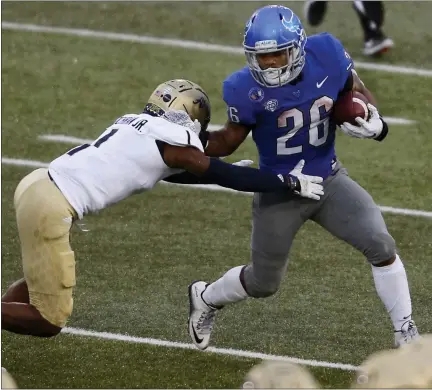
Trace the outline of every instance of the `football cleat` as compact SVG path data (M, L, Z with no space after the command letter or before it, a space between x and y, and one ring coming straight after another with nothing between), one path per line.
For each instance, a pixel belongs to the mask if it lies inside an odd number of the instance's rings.
M208 347L212 330L214 325L215 316L217 309L209 305L203 300L202 295L209 284L202 281L195 281L189 287L189 300L190 308L188 322L188 330L193 343L200 349L203 350Z
M363 54L367 56L372 56L379 55L387 51L394 46L394 43L392 39L384 36L385 37L379 38L374 38L366 41L364 45Z
M404 323L399 331L394 331L395 339L395 348L403 347L404 345L409 344L416 341L416 340L420 339L420 335L414 322L414 321L410 320Z

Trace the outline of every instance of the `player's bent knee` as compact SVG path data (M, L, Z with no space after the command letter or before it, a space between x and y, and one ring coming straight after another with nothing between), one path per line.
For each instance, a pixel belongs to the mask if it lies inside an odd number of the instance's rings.
M252 250L252 263L244 268L244 282L246 291L251 297L258 298L265 298L275 294L278 290L282 279L285 272L287 263L285 254L277 254L254 250Z
M387 262L395 257L396 253L396 246L395 241L391 235L387 233L380 233L373 236L369 245L369 248L367 249L365 254L369 263L373 265L378 266L383 263Z
M245 270L245 288L247 293L250 297L257 298L265 298L274 295L278 291L280 283L279 279L277 280L265 280L258 278L253 274L253 270L249 269L250 273L248 278L247 273L248 267Z
M248 288L248 293L251 297L256 298L264 298L269 297L275 294L278 290L279 285L269 285L265 286L258 286L260 287L255 286L252 289Z

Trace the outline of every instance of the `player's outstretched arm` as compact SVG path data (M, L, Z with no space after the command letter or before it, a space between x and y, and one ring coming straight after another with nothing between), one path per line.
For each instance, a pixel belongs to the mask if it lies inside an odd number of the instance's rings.
M322 186L318 183L322 182L322 178L303 175L298 177L293 174L283 176L261 171L257 169L229 164L217 159L206 156L200 151L192 147L181 147L165 144L163 151L163 157L165 162L169 167L183 169L201 178L207 182L245 192L272 192L284 190L290 190L302 196L314 199L319 199L323 192Z
M214 183L207 181L203 178L195 175L187 171L172 175L162 180L167 182L181 184L187 184L191 185L196 184L214 184ZM242 166L249 166L253 164L253 160L241 160L237 162L231 164L233 165Z
M250 131L250 128L244 125L234 123L228 120L223 129L211 132L205 131L201 131L199 136L204 147L206 155L213 157L218 157L227 156L233 153L246 138Z

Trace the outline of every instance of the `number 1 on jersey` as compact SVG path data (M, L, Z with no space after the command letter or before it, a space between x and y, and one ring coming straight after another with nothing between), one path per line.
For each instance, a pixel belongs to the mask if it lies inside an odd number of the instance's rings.
M118 128L114 128L116 129L113 129L108 133L98 139L93 145L93 146L98 147L103 143L105 142L115 134L118 130Z
M118 131L118 127L117 129L113 129L108 133L96 140L93 146L97 147L98 147L103 143L105 142L111 137ZM84 144L74 148L67 152L68 156L73 156L74 154L91 146L93 145L90 144Z

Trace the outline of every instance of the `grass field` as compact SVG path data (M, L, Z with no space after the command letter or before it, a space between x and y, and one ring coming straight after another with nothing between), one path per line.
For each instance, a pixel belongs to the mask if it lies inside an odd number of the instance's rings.
M89 233L74 228L71 241L77 257L77 283L74 312L67 326L97 331L189 343L186 325L188 308L187 285L194 279L212 280L231 267L249 261L250 196L159 185L145 196L136 196L85 220ZM52 133L94 139L120 114L140 111L155 85L169 78L189 78L201 84L212 97L213 124L225 122L225 108L221 99L221 83L228 74L245 64L242 56L52 34L2 31L2 157L49 162L71 146L43 141L37 137ZM360 254L310 222L297 235L290 257L289 271L278 295L265 300L250 300L220 312L213 339L213 346L325 361L359 365L371 352L391 346L393 336L388 318L375 293L370 269ZM21 388L239 388L246 371L259 360L65 334L47 341L2 332L2 365L14 375ZM379 205L431 211L432 193L430 162L432 158L432 78L362 70L361 77L376 95L382 115L415 119L416 125L391 127L391 135L382 143L358 140L338 135L337 152L353 178L369 190ZM260 3L180 3L172 4L156 3L118 3L2 2L3 21L84 28L240 45L244 21ZM431 218L384 214L391 234L395 237L409 276L416 322L422 332L432 332L430 276L432 272ZM397 48L378 62L427 68L432 63L430 18L432 3L397 3L387 3L387 31L395 40ZM19 246L12 204L13 192L20 179L32 169L2 164L2 293L21 273ZM360 58L361 39L358 21L349 3L332 4L323 28L338 35L355 58ZM352 371L311 367L312 372L325 387L347 387L354 376ZM228 161L258 157L250 138ZM293 4L294 10L301 10L302 2Z

